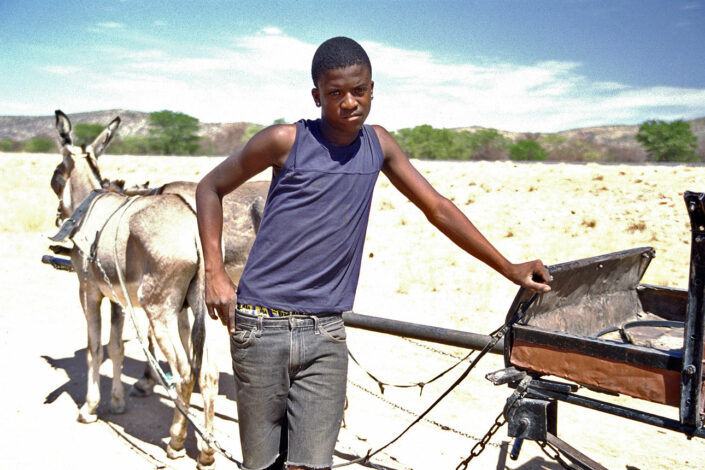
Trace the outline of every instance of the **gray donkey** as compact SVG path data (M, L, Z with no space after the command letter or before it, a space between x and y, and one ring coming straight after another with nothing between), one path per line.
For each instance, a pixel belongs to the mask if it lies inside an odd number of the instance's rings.
M56 124L63 161L57 166L50 184L60 200L57 221L65 221L55 240L70 238L73 242L70 259L79 279L79 297L86 318L88 331L87 362L88 367L86 400L80 409L78 420L85 423L96 422L99 400L99 367L102 361L100 306L103 297L111 301L111 331L107 350L113 366L110 412L124 413L125 405L121 374L124 351L122 339L124 312L121 305L128 305L119 278L122 273L130 304L143 309L149 319L150 339L154 338L166 358L173 376L176 392L183 403L188 404L197 378L203 398L206 433L213 432L214 403L218 390L218 371L205 343L206 321L203 281L204 277L193 198L195 183L178 182L167 184L149 195L130 197L103 189L105 182L100 175L98 160L113 139L120 123L119 117L113 120L94 142L84 148L72 145L70 120L63 112L56 110ZM234 282L238 281L259 225L268 183L248 183L224 200L224 250L228 272ZM167 451L168 458L185 456L184 443L187 431L186 418L175 408ZM214 464L214 449L199 439L198 468L212 468ZM148 364L144 377L135 384L135 390L144 394L150 393L155 381Z

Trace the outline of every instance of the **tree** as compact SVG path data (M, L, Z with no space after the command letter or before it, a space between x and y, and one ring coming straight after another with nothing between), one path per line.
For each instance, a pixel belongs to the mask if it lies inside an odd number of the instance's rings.
M671 162L689 162L698 161L700 157L696 154L697 146L697 138L693 133L688 123L681 120L677 120L669 123L664 121L656 120L651 120L642 123L636 136L636 140L641 143L648 155L650 160L654 161Z
M56 143L49 139L41 137L37 137L27 141L24 145L24 151L28 152L37 153L47 153L53 151L56 147Z
M165 110L157 112L150 113L150 125L151 123L150 135L152 136L155 149L162 154L175 155L191 155L197 152L200 138L195 134L199 129L199 121L195 118L182 113Z
M111 145L111 152L117 154L146 155L158 153L162 150L155 146L155 138L148 136L136 135L132 135L116 141Z
M0 152L12 152L20 150L22 147L22 143L6 138L2 138L4 139L0 139Z
M438 159L442 160L461 159L468 159L470 156L470 149L466 143L468 132L457 132L447 129L436 129L429 125L423 125L412 128L401 129L393 134L406 154L414 158L425 159Z
M522 139L511 145L509 152L509 156L511 160L520 161L541 161L546 160L548 153L537 141L528 139Z
M501 134L495 129L483 129L468 135L467 142L471 150L471 158L477 160L500 160L506 158L506 153L512 141Z
M105 129L105 125L95 124L88 124L82 123L80 124L76 124L73 129L73 134L76 140L76 145L87 145L93 142L98 135Z

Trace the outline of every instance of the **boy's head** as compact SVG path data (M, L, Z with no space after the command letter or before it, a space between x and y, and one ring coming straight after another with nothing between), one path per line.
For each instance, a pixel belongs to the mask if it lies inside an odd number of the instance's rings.
M334 37L323 42L316 51L313 58L311 72L314 86L318 87L318 80L322 74L329 70L337 68L341 68L359 64L365 66L369 71L371 76L371 63L364 49L355 41L346 37Z

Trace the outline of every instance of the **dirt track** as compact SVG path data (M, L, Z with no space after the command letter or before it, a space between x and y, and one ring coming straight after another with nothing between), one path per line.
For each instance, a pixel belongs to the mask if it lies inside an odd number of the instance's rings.
M47 185L58 156L0 155L4 168L0 193L5 204L0 214L1 278L4 302L0 315L0 365L6 376L2 392L1 468L195 468L196 440L190 431L186 458L169 462L164 453L172 409L159 387L154 397L129 399L126 415L110 415L105 399L99 407L100 422L84 426L75 420L85 392L85 324L79 307L75 274L56 271L38 261L46 251L56 202ZM685 286L689 237L681 194L684 189L696 189L703 168L576 165L514 165L510 163L418 163L419 167L442 193L454 199L506 255L515 261L540 256L549 264L647 244L657 247L657 258L647 274L648 283ZM356 308L357 312L485 333L501 324L516 288L459 252L428 228L422 216L381 179L376 192ZM503 367L499 356L488 356L463 384L430 415L429 419L450 428L446 431L428 421L417 426L376 461L393 468L454 469L494 421L511 390L493 387L483 378L486 373ZM705 439L690 440L671 432L563 404L559 406L559 436L610 469L702 469ZM459 370L419 393L419 389L387 389L382 397L376 384L351 363L346 427L341 433L339 451L363 454L394 436L412 419L410 412L420 412L458 376ZM434 346L433 350L405 340L350 329L349 349L373 374L389 382L406 383L424 381L454 363L462 351ZM104 176L126 178L131 185L150 180L154 185L173 179L196 179L216 163L216 159L138 158L105 156L101 162ZM236 412L225 331L217 330L208 339L216 350L221 372L220 391L216 407L218 436L238 457ZM531 442L525 443L518 462L506 458L508 439L503 427L470 469L560 469ZM133 331L128 325L123 383L128 387L141 375L144 362ZM623 397L614 401L676 418L677 410ZM110 363L105 359L101 389L105 398L109 393ZM236 468L220 456L217 468ZM32 212L36 217L18 224Z

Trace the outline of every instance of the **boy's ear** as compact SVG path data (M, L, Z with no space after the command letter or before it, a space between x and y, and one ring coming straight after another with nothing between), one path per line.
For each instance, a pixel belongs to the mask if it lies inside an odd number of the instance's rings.
M317 107L320 107L321 104L320 99L320 94L318 89L317 88L313 88L311 91L312 96Z

